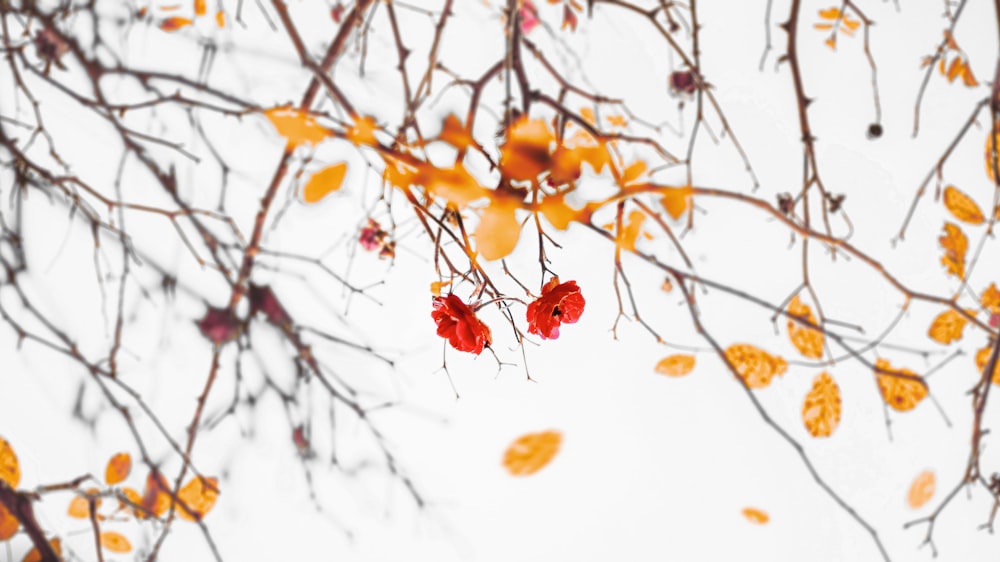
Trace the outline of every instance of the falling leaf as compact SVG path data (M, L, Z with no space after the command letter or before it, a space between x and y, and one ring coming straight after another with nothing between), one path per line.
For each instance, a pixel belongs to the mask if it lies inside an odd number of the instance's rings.
M119 553L126 553L132 550L131 544L126 537L119 533L112 531L104 531L100 533L99 538L101 546L112 552Z
M925 470L918 475L913 481L909 489L907 496L907 503L911 509L918 509L927 503L935 494L936 481L934 472L929 470Z
M667 212L674 220L678 220L689 208L691 204L691 196L692 190L690 186L677 188L671 187L661 188L660 193L662 194L661 203Z
M965 258L968 247L968 240L966 236L958 226L952 223L946 222L944 226L944 234L938 239L941 246L945 251L944 255L940 258L940 263L946 267L949 274L954 275L963 280L965 272Z
M822 372L814 378L811 389L805 397L802 410L802 420L808 432L814 437L829 437L839 425L841 415L841 395L839 387L834 379L826 372Z
M747 507L742 510L742 515L749 521L754 524L763 525L768 523L770 518L766 512L757 508Z
M988 362L993 349L993 345L988 345L980 350L979 349L975 357L975 360L978 371L982 374ZM998 360L994 366L994 370L991 379L993 384L1000 385L1000 360Z
M769 385L773 377L783 375L787 369L787 363L782 357L774 356L750 344L733 344L725 350L725 356L736 370L738 375L749 388L763 388Z
M340 189L346 173L347 165L344 161L327 167L312 175L312 176L303 189L303 199L305 203L315 203L320 201L332 192Z
M305 143L317 143L332 135L330 131L318 123L315 118L302 111L285 106L265 110L264 114L276 129L279 135L284 136L290 149Z
M507 133L507 140L500 148L500 170L504 176L513 180L524 181L530 180L535 178L550 166L550 147L556 138L544 119L529 119L525 116L520 118L511 125Z
M112 456L107 465L105 475L105 480L107 484L112 485L117 484L125 480L128 476L130 472L132 464L131 458L129 454L125 452L121 452Z
M4 504L0 503L0 542L7 541L15 535L20 526L19 520L7 510Z
M918 403L926 397L928 392L926 385L915 372L906 369L893 369L887 359L877 359L876 368L880 370L905 376L902 377L876 372L878 386L885 402L892 408L898 411L909 411L916 407Z
M476 247L480 255L487 260L496 260L508 256L515 248L519 239L521 227L515 213L519 206L517 201L502 196L494 199L489 206L483 210L478 224L475 231Z
M522 435L507 448L502 461L503 465L512 476L528 476L537 472L551 462L554 457L558 452L562 441L562 435L559 431L550 430L541 432Z
M42 562L42 555L37 548L33 548L22 560L22 562ZM62 553L61 546L61 539L57 538L49 539L49 544L54 552L61 557Z
M944 205L955 218L963 222L976 225L984 222L985 218L979 206L969 197L965 193L950 185L945 188L943 197Z
M180 17L171 17L165 19L159 24L159 28L163 31L170 32L176 31L193 23L191 19Z
M947 345L962 338L962 334L967 321L967 319L955 310L950 309L941 313L933 320L928 332L929 337L936 342ZM966 311L971 314L976 311Z
M803 325L790 318L787 323L787 328L790 341L802 355L809 358L818 359L822 357L825 338L823 332ZM817 319L812 312L810 307L802 302L796 294L789 303L787 311L789 315L807 320L811 324L818 325Z
M219 495L218 480L212 477L195 476L177 492L177 497L180 503L177 510L178 515L183 519L190 521L200 521L214 506Z
M151 471L147 476L144 493L139 504L143 511L136 514L142 519L150 514L157 517L161 516L168 510L171 503L171 498L168 492L170 488L166 480L159 471Z
M674 377L679 377L689 374L695 366L695 357L691 355L678 354L666 357L660 360L657 364L655 368L656 373Z
M16 488L20 482L21 475L18 458L9 442L0 436L0 479L7 483L12 488Z

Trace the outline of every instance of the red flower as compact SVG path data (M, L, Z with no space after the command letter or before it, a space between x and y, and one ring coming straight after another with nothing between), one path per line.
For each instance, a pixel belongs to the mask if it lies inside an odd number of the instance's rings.
M458 350L480 354L484 347L491 345L491 332L488 326L478 319L472 309L454 294L450 294L445 297L433 297L433 309L431 315L437 326L437 334L442 337L447 338L452 347Z
M553 278L543 286L541 297L529 304L527 310L528 332L539 336L544 339L556 339L559 335L559 326L563 323L576 323L582 315L586 303L575 281L570 281L560 284L557 276Z

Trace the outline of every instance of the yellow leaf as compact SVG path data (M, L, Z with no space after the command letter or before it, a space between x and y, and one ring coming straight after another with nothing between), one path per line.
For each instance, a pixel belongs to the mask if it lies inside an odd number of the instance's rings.
M480 255L487 260L495 260L503 258L510 254L516 246L519 239L521 228L515 212L519 207L518 202L501 196L494 199L482 212L479 223L475 231L476 247Z
M913 481L909 489L907 496L907 503L911 509L918 509L928 502L934 496L936 484L935 473L929 470L925 470L918 475Z
M42 562L42 556L37 548L33 548L22 560L22 562ZM58 538L49 539L49 544L54 552L61 557L62 553L61 548L61 540Z
M773 377L783 375L787 369L787 363L783 358L771 355L764 351L750 344L733 344L725 350L725 356L737 371L737 375L751 388L763 388L769 385Z
M509 473L514 476L526 476L534 474L551 462L561 446L562 434L557 431L550 430L541 432L522 435L511 444L505 452L502 463Z
M950 185L945 188L943 200L945 206L952 215L959 220L971 224L980 224L984 222L985 218L981 210L975 202L964 193Z
M824 372L814 378L811 389L807 394L804 401L802 411L802 420L808 432L814 437L829 437L839 424L841 416L841 395L839 387L828 373Z
M788 334L792 343L801 354L809 358L818 359L822 357L825 338L823 332L803 325L789 318L787 325ZM796 294L788 305L788 315L805 319L812 324L817 325L817 319L813 314L810 307L802 302Z
M556 138L546 122L541 119L528 119L525 115L513 123L507 133L507 140L500 148L500 170L504 176L513 180L525 181L533 179L550 167L550 147Z
M936 342L947 345L961 338L967 319L952 308L941 313L933 320L928 332L929 337ZM972 313L975 311L967 311Z
M0 542L8 540L15 535L20 525L19 520L10 513L2 503L0 503Z
M276 129L279 135L285 137L289 146L293 148L303 143L317 143L332 135L330 131L318 123L312 115L286 106L274 108L264 111L264 114Z
M666 187L659 190L662 195L661 203L669 215L675 220L679 220L682 215L689 209L691 202L691 196L692 190L690 186L676 188Z
M128 476L130 472L132 463L130 455L124 452L113 455L106 466L105 479L107 484L112 485L117 484L125 480Z
M312 175L312 176L303 189L303 199L305 203L314 203L318 202L334 191L340 189L346 174L347 164L342 162L327 167Z
M345 137L357 146L365 145L374 146L379 144L375 134L377 127L373 118L369 116L359 116L356 120L354 125L345 131Z
M621 179L622 185L628 185L634 183L645 175L647 170L647 166L645 162L641 160L636 160L623 171Z
M968 247L968 240L966 236L958 226L952 223L946 222L944 226L945 233L938 239L941 246L945 251L944 255L940 259L941 264L946 266L948 273L954 275L960 279L964 279L965 269L965 258Z
M674 377L679 377L689 374L695 366L696 361L694 356L682 354L668 356L662 359L658 362L655 368L656 373Z
M430 284L430 290L433 296L440 296L442 288L449 286L453 281L448 280L446 281L435 281Z
M877 359L875 368L905 376L903 377L890 375L877 372L877 383L884 400L890 407L898 411L910 411L927 396L927 386L916 373L907 369L893 369L888 361L884 359Z
M764 511L757 508L747 507L742 510L743 516L749 521L756 524L761 525L767 524L769 521L769 515Z
M620 115L610 115L605 117L610 126L615 127L623 128L627 127L627 121L625 117Z
M177 492L177 497L180 503L177 510L178 515L183 519L190 521L200 521L214 506L219 495L218 480L212 477L195 476Z
M132 551L132 546L126 537L119 533L112 531L102 531L99 537L100 543L104 548L112 552L119 553L126 553Z
M580 115L583 119L586 122L590 125L596 127L596 118L593 110L589 107L582 107L580 110Z
M16 488L20 482L21 474L18 459L13 449L8 441L0 437L0 480L4 481L12 488Z
M975 357L975 360L978 371L982 373L986 367L994 346L988 345L980 350L979 349ZM991 378L992 384L1000 385L1000 360L998 360L994 366L994 370Z
M995 283L992 283L980 296L980 304L992 314L1000 314L1000 291Z

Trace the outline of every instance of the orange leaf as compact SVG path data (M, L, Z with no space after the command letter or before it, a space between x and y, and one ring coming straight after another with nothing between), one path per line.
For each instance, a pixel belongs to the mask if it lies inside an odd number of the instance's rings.
M516 439L507 449L501 462L512 476L527 476L535 473L547 465L559 451L563 435L557 431L550 430L537 433L526 434Z
M475 231L476 245L479 254L487 260L496 260L508 256L515 248L519 239L521 227L515 213L519 206L518 201L501 196L495 198L483 211Z
M636 160L622 172L621 181L621 185L628 185L634 183L645 175L647 170L647 166L645 162L641 160Z
M171 498L168 492L169 485L163 475L157 471L151 471L147 476L144 493L140 502L140 506L146 511L137 513L138 516L145 517L151 514L157 517L161 516L168 510L171 503Z
M925 470L918 475L913 481L909 489L907 497L907 503L911 509L918 509L928 502L935 495L935 473L929 470Z
M992 349L992 345L987 345L987 346L979 350L976 355L975 360L978 370L981 374L987 365ZM1000 360L998 360L994 366L994 370L991 379L993 384L1000 385Z
M642 226L647 217L644 213L638 210L632 210L629 214L617 236L617 244L623 249L634 252L636 250L635 244L642 230Z
M976 79L971 70L971 67L967 64L966 64L961 74L963 81L964 85L968 87L975 87L979 85L979 83Z
M987 173L991 183L995 183L993 154L994 146L992 131L988 131L985 148L985 162ZM997 137L1000 137L1000 123L996 124L997 132Z
M565 195L561 193L545 197L539 204L538 209L553 227L560 230L566 230L571 222L578 218L579 212L568 205L565 201Z
M829 437L839 424L841 416L841 395L839 387L829 373L823 372L814 378L811 389L807 394L804 401L802 411L802 420L808 432L814 437Z
M824 42L827 46L833 50L836 50L836 36L834 35L825 40Z
M22 562L42 562L42 556L37 548L33 548L22 560ZM49 539L49 544L54 552L60 556L62 555L61 546L61 540L58 538Z
M375 134L377 127L373 118L369 116L359 116L356 120L354 125L345 131L345 137L357 146L365 145L374 146L379 144Z
M689 374L695 366L695 357L691 355L678 354L669 356L662 359L658 362L655 368L656 373L674 377L679 377Z
M742 510L742 515L749 521L756 524L761 525L767 524L769 521L769 515L764 511L757 508L747 507Z
M877 373L877 383L884 400L890 407L898 411L909 411L916 407L918 403L926 397L928 392L925 382L915 373L907 369L893 369L888 361L884 359L877 359L875 368L890 372L917 378L909 378Z
M121 488L121 492L130 503L140 507L142 501L142 496L136 490L128 486ZM119 500L118 510L135 509L130 505L123 501Z
M449 114L445 119L439 139L448 143L460 150L476 145L475 141L471 134L461 122L458 117L453 114Z
M841 13L839 9L835 7L833 7L823 10L819 10L819 16L824 19L833 20L839 18Z
M788 334L792 343L804 357L818 359L822 357L825 338L823 332L803 325L789 318L787 325ZM788 306L788 315L802 318L815 325L819 325L809 306L801 302L797 294L790 302Z
M89 497L78 495L71 500L66 513L71 517L82 519L86 519L91 516ZM95 510L100 506L101 499L96 497L94 506ZM87 491L88 494L92 493L96 494L99 490L93 489Z
M99 538L101 546L112 552L119 553L126 553L132 551L132 546L126 537L119 533L112 531L104 531L100 533Z
M190 521L200 521L214 506L219 495L218 480L212 476L207 478L198 476L193 478L178 491L177 497L181 504L177 512L181 518Z
M318 143L331 135L330 131L321 125L310 114L286 106L274 108L264 111L264 113L280 135L286 138L289 146L293 148L303 143Z
M327 167L312 175L312 176L303 189L303 199L305 203L317 203L331 193L340 189L346 174L347 165L344 161Z
M692 189L688 186L679 188L667 187L660 190L662 194L661 203L669 215L675 220L679 220L682 215L689 209L691 202L691 197Z
M194 11L195 15L200 16L204 16L207 12L207 4L206 0L194 0Z
M616 127L623 128L627 127L627 121L625 117L621 115L610 115L605 117L611 127Z
M813 25L815 29L823 31L830 30L833 28L833 24L829 23L818 23Z
M1000 290L998 290L996 283L992 283L980 296L980 302L982 306L993 314L1000 314Z
M170 17L162 21L159 25L159 27L162 31L171 32L175 31L192 24L194 22L190 19L181 17Z
M782 357L774 356L750 344L733 344L725 350L725 356L736 370L738 375L749 388L763 388L769 385L773 377L783 375L787 369L787 363Z
M226 20L224 11L218 10L215 15L216 25L220 28L224 28L226 24Z
M856 20L851 19L847 16L842 20L842 24L845 28L845 32L849 33L853 33L860 26L860 22Z
M449 203L454 205L460 209L465 207L473 201L489 195L490 192L481 186L476 178L473 177L460 162L451 168L446 169L429 166L421 171L415 181L424 185L429 194L443 198Z
M507 140L500 148L500 170L504 176L514 180L525 181L533 179L550 167L550 147L556 138L544 119L529 119L525 116L520 118L512 124L507 133Z
M16 454L8 441L0 437L0 480L4 481L12 488L16 488L20 482L21 474L18 460Z
M950 309L941 313L933 320L928 332L929 337L935 341L946 345L962 338L962 333L968 320L955 310ZM969 311L971 314L975 311Z
M132 463L130 455L125 452L120 452L112 456L108 463L106 468L105 479L107 484L112 485L117 484L125 480L128 476L130 472Z
M9 540L12 536L13 537L19 528L20 524L19 520L10 513L2 503L0 503L0 542Z
M948 68L946 76L949 82L953 82L959 75L964 67L964 65L959 58L954 58L951 64Z
M944 255L940 259L940 263L946 267L948 273L954 275L960 279L964 278L965 270L965 258L968 247L968 240L966 236L958 226L952 223L946 222L944 226L945 233L938 239L941 246L945 251Z
M950 185L945 188L943 201L945 206L957 220L971 224L980 224L984 222L985 218L981 210L975 202L964 193Z
M430 290L433 296L440 296L442 288L450 285L453 281L448 280L446 281L435 281L430 284Z

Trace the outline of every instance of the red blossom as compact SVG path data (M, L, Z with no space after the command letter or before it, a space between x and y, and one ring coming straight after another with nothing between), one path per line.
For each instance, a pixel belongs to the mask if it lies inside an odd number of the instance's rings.
M564 323L568 324L577 322L583 313L586 302L576 282L570 281L560 284L557 276L553 278L543 286L541 296L536 300L530 303L527 310L528 332L539 336L544 339L558 339L560 325Z
M473 310L454 294L450 294L445 297L433 297L433 309L431 315L437 326L437 334L442 337L447 338L452 347L460 351L470 352L479 355L483 349L491 344L491 332L488 326L478 319Z

